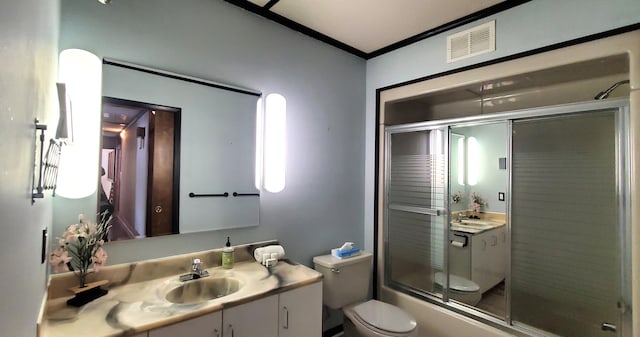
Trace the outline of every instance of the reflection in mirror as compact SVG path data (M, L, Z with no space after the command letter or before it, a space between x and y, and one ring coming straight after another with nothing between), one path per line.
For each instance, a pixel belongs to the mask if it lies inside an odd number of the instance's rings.
M101 158L104 175L99 178L104 195L98 197L99 208L112 209L116 217L112 239L136 238L177 233L185 233L227 228L234 228L258 225L259 211L259 193L255 185L256 103L261 93L140 66L108 60L103 60L104 134ZM223 195L227 197L189 197L195 195ZM109 132L105 129L115 123L117 128ZM161 216L162 220L155 221L155 216Z
M506 194L507 178L507 170L499 164L501 158L507 157L507 122L454 127L451 128L450 171L450 203L451 217L449 255L449 299L472 306L498 317L504 318L506 302L505 291L506 257L506 204L502 195Z
M452 195L459 192L458 197L456 197L453 206L457 208L456 210L462 210L458 209L461 199L465 186L466 177L465 170L466 165L465 164L466 153L465 142L465 136L457 133L451 132L451 152L450 159L451 175L452 179L451 184L451 191Z
M112 228L109 234L109 241L180 233L178 225L179 203L180 125L181 110L177 108L167 107L126 100L104 97L102 108L102 129L101 174L99 188L99 213L106 211L113 215Z

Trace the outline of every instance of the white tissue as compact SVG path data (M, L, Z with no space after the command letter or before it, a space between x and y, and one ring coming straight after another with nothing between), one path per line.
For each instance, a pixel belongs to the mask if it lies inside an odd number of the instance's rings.
M346 242L338 249L341 251L347 251L353 249L354 242Z
M452 242L451 240L451 245L457 247L464 247L464 243L462 242L457 241L453 240Z
M279 260L285 258L285 253L284 248L280 245L272 245L263 247L256 248L254 252L254 257L256 261L262 264L264 263L263 258L265 257Z

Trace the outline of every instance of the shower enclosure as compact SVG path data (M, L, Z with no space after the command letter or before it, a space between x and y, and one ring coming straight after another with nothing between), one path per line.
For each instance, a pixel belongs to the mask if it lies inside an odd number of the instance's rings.
M395 289L454 310L504 329L532 335L552 335L572 337L630 336L630 227L629 188L628 100L608 100L438 121L385 127L384 234L385 284ZM460 210L460 205L453 205L452 198L458 189L460 165L477 165L477 157L460 155L453 148L461 137L451 130L499 123L506 128L504 143L507 149L506 158L483 158L506 172L504 200L505 256L493 262L504 264L504 280L499 286L502 293L500 310L491 311L480 305L474 307L450 299L450 277L453 268L450 251L453 218L450 212ZM486 196L489 205L498 203L498 196ZM447 275L446 281L435 282L437 273ZM479 149L487 145L478 137ZM485 156L492 151L474 150ZM478 185L486 176L479 175ZM482 299L490 297L488 290Z

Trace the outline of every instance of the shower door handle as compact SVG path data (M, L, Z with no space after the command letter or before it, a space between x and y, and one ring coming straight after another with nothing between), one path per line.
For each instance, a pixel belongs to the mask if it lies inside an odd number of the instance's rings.
M417 213L422 214L436 216L440 216L444 214L444 210L417 206L410 206L395 204L389 204L388 208L392 210L397 210L401 211Z
M610 323L604 322L601 326L602 331L615 332L617 331L617 329L616 325Z

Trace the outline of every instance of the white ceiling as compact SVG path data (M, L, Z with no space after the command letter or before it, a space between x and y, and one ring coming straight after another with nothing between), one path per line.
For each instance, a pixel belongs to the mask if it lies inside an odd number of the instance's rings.
M465 17L470 16L505 1L501 0L278 0L239 0L227 1L246 8L241 2L250 2L255 5L259 6L262 15L267 17L272 13L293 21L303 26L327 36L356 49L365 54L369 54L398 42L435 29Z

